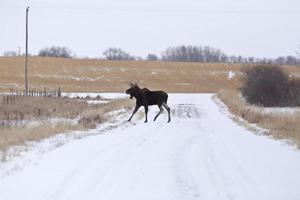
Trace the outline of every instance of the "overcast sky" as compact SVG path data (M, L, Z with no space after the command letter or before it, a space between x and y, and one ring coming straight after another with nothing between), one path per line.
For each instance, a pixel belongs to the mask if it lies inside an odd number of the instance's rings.
M109 47L119 47L134 55L145 57L149 53L160 54L167 46L182 45L207 45L219 48L230 55L237 55L263 57L276 57L282 55L295 55L295 51L300 44L300 0L86 0L82 1L76 0L0 0L0 54L8 50L17 50L19 45L23 53L25 49L25 8L30 5L30 13L29 18L30 22L29 51L35 55L39 49L48 46L68 46L77 56L102 57L102 52Z

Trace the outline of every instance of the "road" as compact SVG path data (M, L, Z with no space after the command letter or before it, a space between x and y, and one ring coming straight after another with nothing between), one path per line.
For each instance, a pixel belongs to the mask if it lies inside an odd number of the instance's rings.
M217 104L210 94L174 94L169 97L170 106L172 110L172 122L167 124L167 112L158 117L157 122L151 121L159 108L151 107L149 114L149 123L145 124L142 119L133 118L133 122L129 123L125 122L130 113L124 117L118 127L102 133L72 141L43 154L40 159L32 164L25 165L23 169L12 173L0 179L0 199L13 200L47 200L80 200L84 199L93 200L118 200L122 199L135 200L187 200L194 199L221 200L234 199L253 200L300 199L300 152L291 146L266 136L260 136L247 130L230 119L225 108Z

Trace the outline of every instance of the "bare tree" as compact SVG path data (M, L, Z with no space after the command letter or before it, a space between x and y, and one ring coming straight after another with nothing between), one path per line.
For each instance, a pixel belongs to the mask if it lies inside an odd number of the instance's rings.
M277 64L282 65L286 63L286 58L282 56L279 57L274 60L275 64Z
M287 56L286 59L286 64L291 65L296 65L297 63L297 58L294 56Z
M300 59L300 44L298 47L298 50L296 50L296 54Z
M276 64L282 65L286 64L291 65L300 65L300 45L297 51L298 58L294 56L283 56L275 58L265 58L245 57L238 55L227 56L224 52L219 49L207 46L193 46L191 45L187 46L181 45L183 46L171 47L168 48L162 53L161 60L166 61L172 61L195 62L220 62L241 63L245 63L268 64Z
M135 57L130 55L130 54L126 52L119 48L110 48L106 50L103 53L103 54L106 58L108 60L135 60Z
M158 60L158 56L154 54L147 54L149 55L145 58L149 61L157 61Z
M16 51L10 50L12 51L7 51L3 52L3 56L11 57L16 56L18 56L18 53Z
M229 59L227 55L220 50L218 49L207 46L201 47L203 46L190 46L192 45L187 46L181 45L183 46L171 47L167 48L163 53L162 56L162 60L171 61L177 61L198 62L227 62Z
M38 54L39 56L46 57L58 57L71 58L72 56L72 52L69 48L65 47L60 47L54 46L52 47L46 47L40 50Z

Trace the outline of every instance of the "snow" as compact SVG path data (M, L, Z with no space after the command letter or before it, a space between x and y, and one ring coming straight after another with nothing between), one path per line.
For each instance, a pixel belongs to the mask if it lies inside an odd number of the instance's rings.
M40 74L37 72L35 72L34 76L41 78L52 79L61 79L68 80L72 79L70 80L81 81L89 81L93 82L101 79L105 77L103 76L99 76L95 78L87 77L80 76L80 77L75 76L71 75L68 76L64 75L44 75Z
M233 79L235 76L235 72L234 72L230 70L228 73L227 78L229 80Z
M34 161L24 165L22 170L14 171L0 179L0 199L20 199L36 200L43 199L73 199L98 199L163 200L170 199L174 200L191 199L258 199L262 200L291 199L299 199L300 195L300 152L294 147L266 136L259 136L238 125L229 118L225 108L215 103L212 99L213 94L170 94L169 104L172 110L172 123L166 123L167 119L166 111L155 122L151 121L158 110L156 107L150 107L149 116L149 123L145 124L136 115L129 124L126 120L131 114L122 115L113 122L118 127L104 130L93 130L94 135L76 140L71 140L64 144L41 154L37 151L31 151L27 152ZM6 165L10 165L9 161Z
M97 78L83 77L69 76L69 78L77 81L92 81L93 82L101 79L105 77L103 76L98 76Z
M251 106L252 108L250 109L255 109L259 112L261 112L267 114L279 114L290 115L299 114L300 112L300 107L271 107L255 106ZM238 94L239 98L247 104L246 100L241 93Z
M97 98L95 97L99 96L105 99L111 99L127 97L128 96L124 93L62 93L62 96L66 96L72 98L81 97L79 98L83 97L82 98L88 97L88 96L92 98Z
M102 104L109 103L109 101L105 100L87 100L86 102L89 104Z
M269 107L270 108L266 107L258 107L259 111L266 113L284 114L299 114L300 112L300 108L298 107L271 107L273 108Z
M187 86L191 85L188 83L175 83L175 85Z

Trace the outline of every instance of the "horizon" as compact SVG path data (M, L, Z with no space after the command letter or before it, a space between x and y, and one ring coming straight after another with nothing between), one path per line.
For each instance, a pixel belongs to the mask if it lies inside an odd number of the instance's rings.
M36 0L20 2L16 0L2 2L0 10L0 22L4 26L1 41L0 54L11 50L18 51L19 46L24 54L25 46L25 9L30 5L29 16L29 53L36 55L41 48L53 46L64 46L70 48L77 57L82 58L86 57L95 58L103 57L102 52L111 47L121 48L132 55L144 58L150 53L160 56L163 51L170 46L187 45L193 45L210 46L221 50L228 55L240 55L244 57L271 58L290 55L295 57L299 44L300 27L296 25L300 15L300 2L293 0L278 0L274 1L268 0L261 2L257 0L240 2L236 0L213 0L209 2L192 0L183 1L177 0L152 1L124 0L105 1L87 0L83 3L79 1L64 0L60 1L56 0L52 1L47 0L42 3Z

